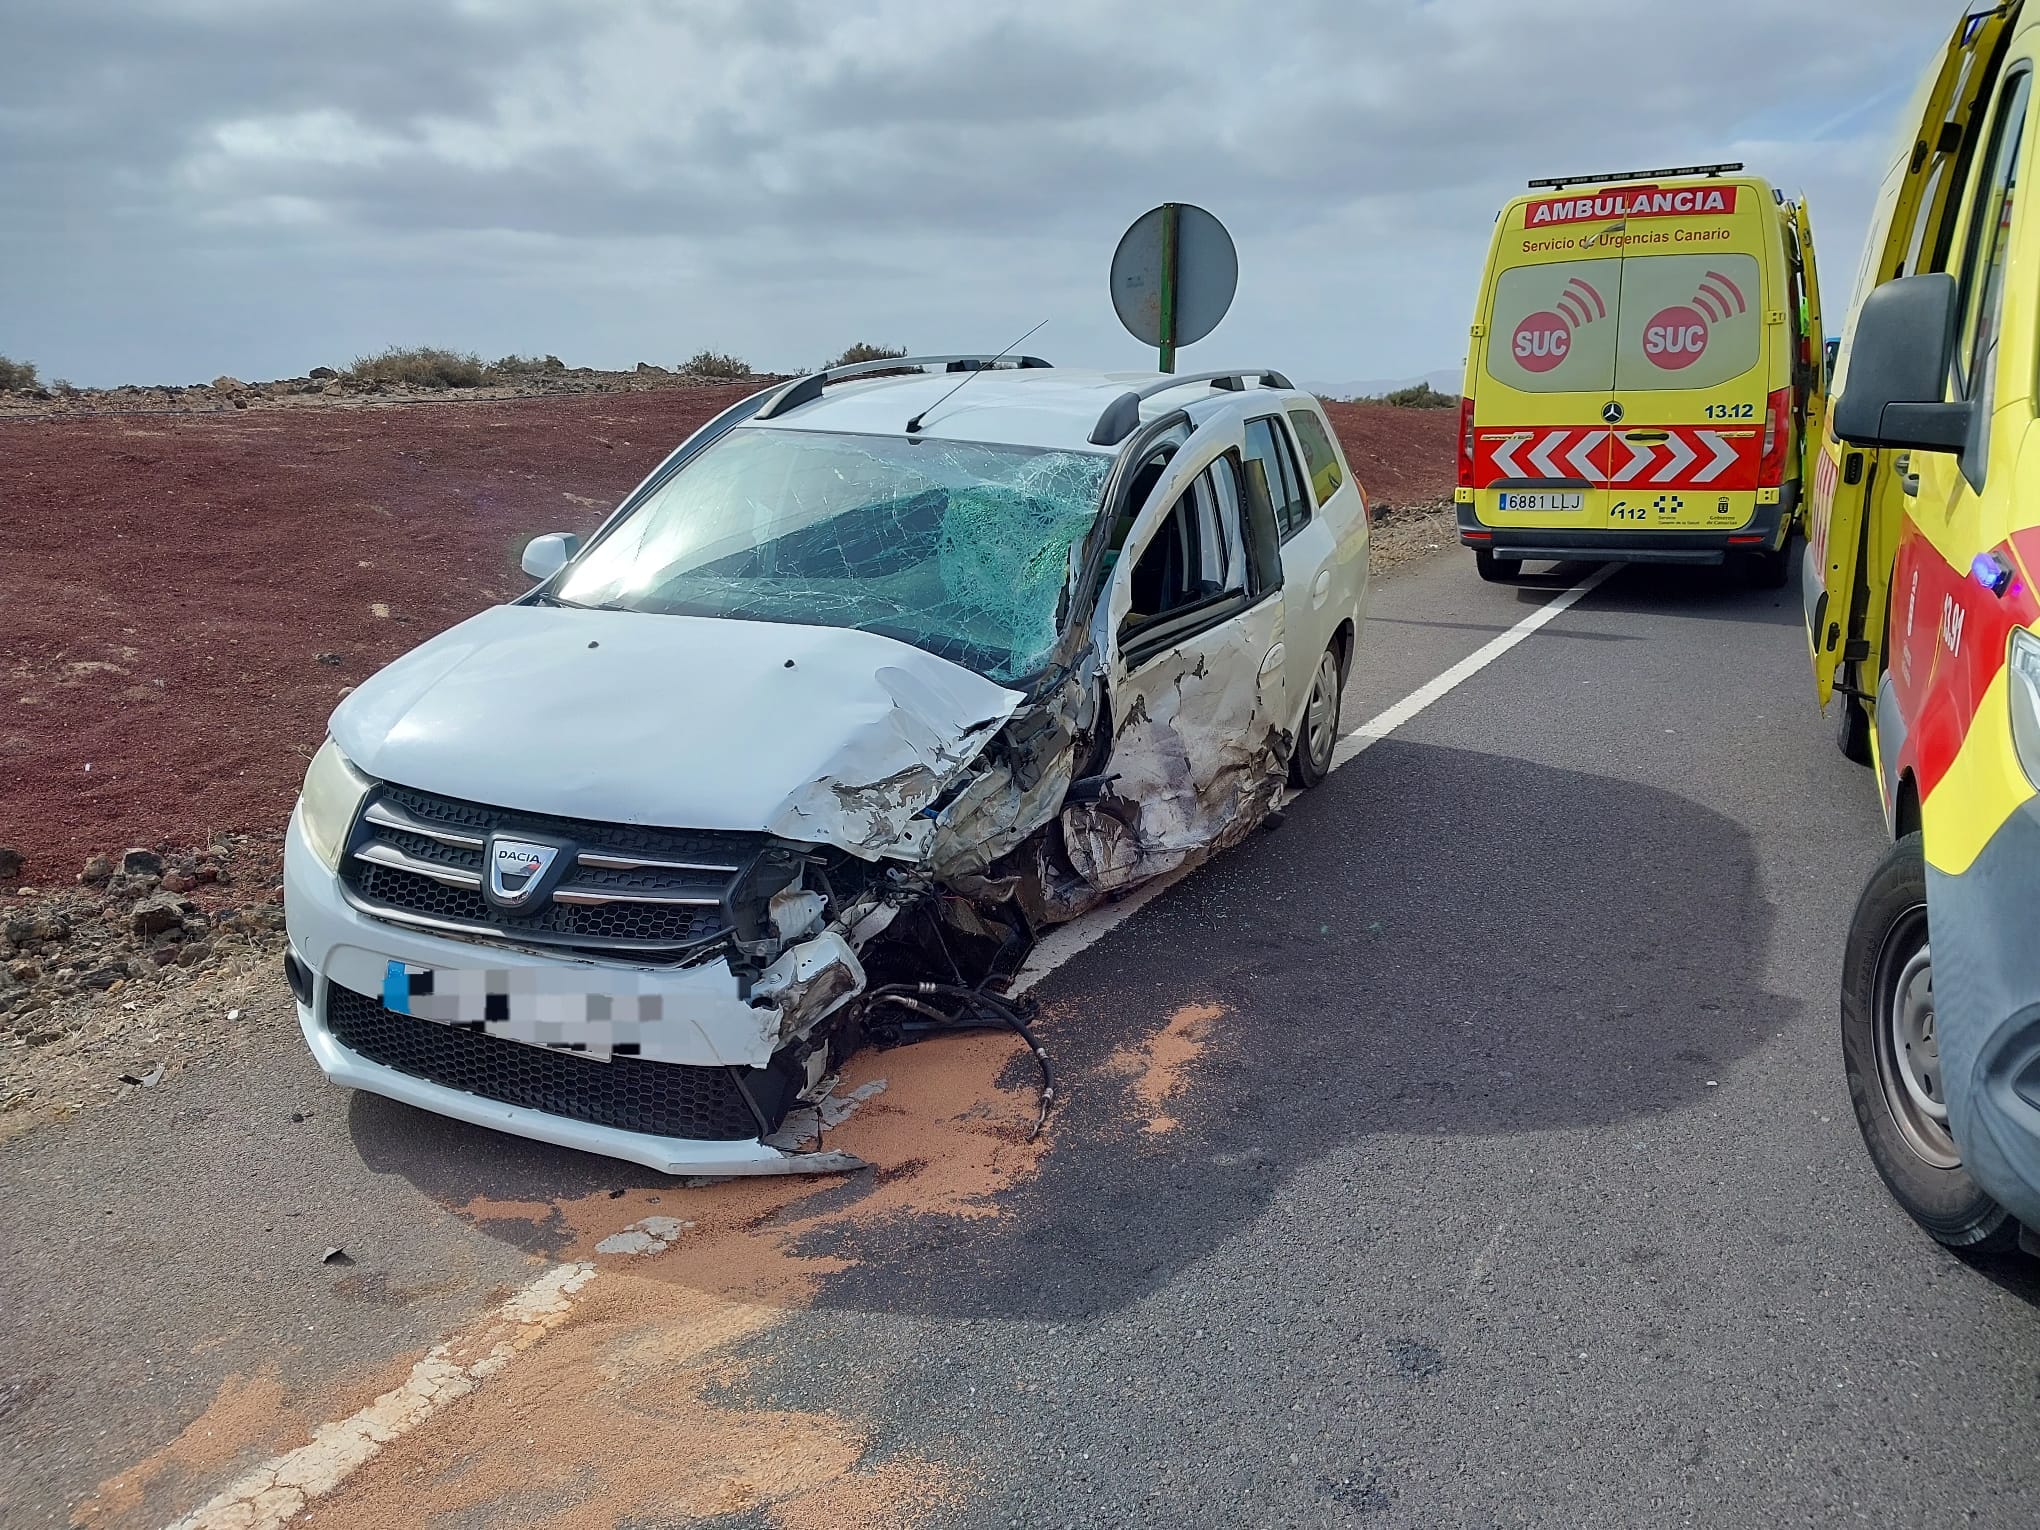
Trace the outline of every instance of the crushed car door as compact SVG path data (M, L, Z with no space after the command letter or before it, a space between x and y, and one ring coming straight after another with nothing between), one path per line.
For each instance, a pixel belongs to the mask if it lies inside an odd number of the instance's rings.
M1919 91L1870 227L1830 390L1836 398L1845 393L1854 325L1863 300L1873 288L1898 277L1946 270L1955 204L1974 146L1973 124L2003 42L2009 13L2002 8L1963 19L1942 58ZM1827 706L1844 666L1852 667L1845 687L1859 693L1875 690L1876 671L1857 672L1881 642L1888 578L1907 474L1892 454L1849 447L1824 428L1808 519L1808 563L1803 595L1819 704Z
M1175 458L1134 522L1098 612L1113 732L1103 773L1074 790L1061 822L1070 865L1095 890L1112 892L1187 864L1244 836L1267 814L1287 774L1287 714L1280 547L1265 499L1252 511L1242 489L1239 426L1199 432Z

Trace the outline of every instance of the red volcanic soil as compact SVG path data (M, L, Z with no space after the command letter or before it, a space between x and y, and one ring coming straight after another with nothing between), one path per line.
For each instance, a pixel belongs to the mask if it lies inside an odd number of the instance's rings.
M590 529L676 442L754 385L398 407L325 405L193 415L129 415L0 421L0 843L27 858L19 880L46 888L71 881L89 855L134 846L202 846L220 834L280 830L308 759L344 690L429 636L528 587L516 565L522 542L537 531ZM1454 413L1333 404L1329 409L1354 468L1377 507L1432 504L1451 495Z

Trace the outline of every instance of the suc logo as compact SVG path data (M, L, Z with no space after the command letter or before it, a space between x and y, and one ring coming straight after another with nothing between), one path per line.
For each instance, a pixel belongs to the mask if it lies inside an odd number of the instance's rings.
M1710 271L1699 287L1691 303L1670 306L1657 313L1644 328L1643 345L1646 358L1663 370L1682 370L1696 363L1707 350L1712 326L1730 317L1747 311L1748 303L1740 288L1726 276Z
M1608 305L1595 288L1577 277L1569 281L1554 308L1533 312L1518 325L1513 340L1513 353L1519 365L1534 374L1548 373L1561 365L1570 357L1572 336L1576 330L1606 317Z

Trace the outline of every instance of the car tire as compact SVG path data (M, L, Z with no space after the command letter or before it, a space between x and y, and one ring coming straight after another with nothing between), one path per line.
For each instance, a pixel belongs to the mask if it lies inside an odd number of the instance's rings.
M1935 1040L1925 866L1919 833L1899 838L1873 873L1859 900L1848 936L1841 997L1842 1048L1851 1102L1874 1167L1902 1208L1930 1235L1946 1246L1988 1253L2007 1251L2016 1245L2019 1224L1963 1169L1959 1151L1949 1132Z
M1493 583L1511 583L1520 577L1523 560L1498 558L1488 549L1475 549L1475 555L1477 572L1482 580Z
M1316 670L1290 760L1290 780L1299 790L1315 786L1329 775L1340 735L1339 727L1345 667L1341 660L1341 646L1336 642L1327 648Z

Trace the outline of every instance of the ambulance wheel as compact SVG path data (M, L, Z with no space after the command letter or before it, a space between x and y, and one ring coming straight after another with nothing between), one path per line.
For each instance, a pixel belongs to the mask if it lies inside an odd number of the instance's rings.
M1782 589L1789 582L1791 570L1791 541L1788 535L1785 545L1779 549L1748 555L1745 564L1746 578L1751 587L1768 590Z
M1490 550L1476 549L1475 553L1477 573L1482 580L1494 583L1513 583L1521 574L1522 560L1497 558Z
M1841 1005L1843 1054L1852 1106L1875 1169L1904 1210L1933 1237L1947 1246L1989 1253L2011 1250L2016 1244L2018 1225L1966 1172L1950 1130L1936 1034L1924 858L1918 832L1901 837L1881 862L1861 894L1847 939Z

